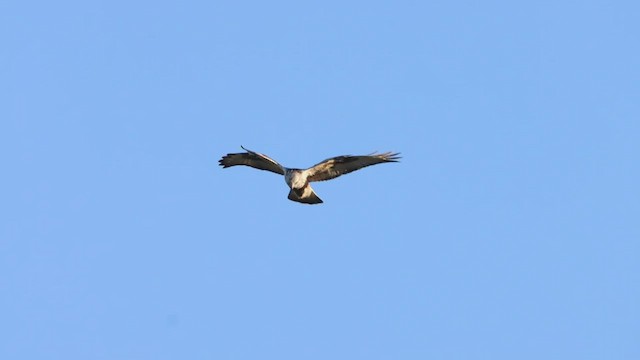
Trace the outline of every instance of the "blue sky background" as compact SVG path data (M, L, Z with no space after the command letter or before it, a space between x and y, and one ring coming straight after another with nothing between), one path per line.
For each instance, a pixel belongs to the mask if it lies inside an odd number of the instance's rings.
M223 1L5 1L0 4L0 161L2 165L0 200L0 359L640 359L640 146L640 5L633 1L388 1L259 2ZM241 151L239 145L267 154L289 167L306 167L330 156L392 150L404 154L401 164L384 164L313 186L325 203L312 207L289 201L282 177L248 168L219 169L217 161L224 153Z

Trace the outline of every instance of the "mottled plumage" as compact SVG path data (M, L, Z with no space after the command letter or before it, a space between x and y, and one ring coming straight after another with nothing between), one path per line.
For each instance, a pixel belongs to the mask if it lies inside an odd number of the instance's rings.
M263 154L251 151L243 147L241 148L247 152L241 153L228 154L219 159L219 164L224 168L239 165L249 166L257 169L270 171L284 176L287 184L291 190L287 198L293 201L309 204L317 204L323 202L314 192L309 183L315 181L322 181L329 180L365 167L377 164L389 162L398 162L400 158L398 153L388 152L380 154L374 154L358 156L344 155L327 159L307 169L300 169L286 168L274 160Z

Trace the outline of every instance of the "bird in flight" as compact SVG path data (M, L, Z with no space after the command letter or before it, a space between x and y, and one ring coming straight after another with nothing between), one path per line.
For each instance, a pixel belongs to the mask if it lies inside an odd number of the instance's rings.
M240 147L247 152L241 153L231 153L224 156L219 160L219 165L225 168L240 165L250 166L257 169L270 171L284 176L286 184L291 188L287 199L306 204L318 204L323 202L310 186L310 182L330 180L368 166L383 163L398 162L400 158L399 153L390 152L358 156L346 155L329 158L307 169L287 168L265 155Z

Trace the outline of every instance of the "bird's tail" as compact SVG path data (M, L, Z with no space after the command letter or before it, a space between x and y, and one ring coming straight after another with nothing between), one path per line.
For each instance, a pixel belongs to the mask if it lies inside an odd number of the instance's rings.
M308 204L318 204L323 202L316 194L311 187L307 184L304 188L298 189L293 189L289 192L288 199L298 202Z

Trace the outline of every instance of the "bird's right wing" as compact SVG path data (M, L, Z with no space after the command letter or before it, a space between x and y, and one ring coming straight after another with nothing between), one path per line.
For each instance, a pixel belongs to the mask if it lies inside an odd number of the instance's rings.
M284 167L274 160L263 154L251 151L241 146L246 152L244 153L231 153L224 156L219 160L219 165L225 168L238 165L243 165L252 167L257 169L270 171L281 175L285 174Z

